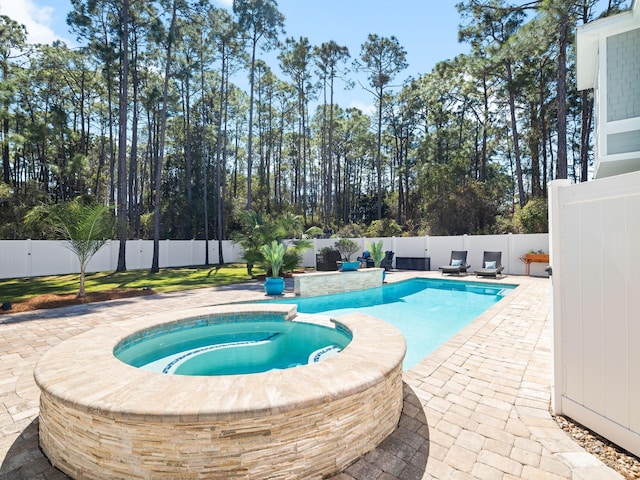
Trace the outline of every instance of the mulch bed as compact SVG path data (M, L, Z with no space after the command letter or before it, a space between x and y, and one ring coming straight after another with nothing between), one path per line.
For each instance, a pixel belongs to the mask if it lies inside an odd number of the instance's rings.
M86 292L86 296L82 298L78 298L76 293L60 295L58 294L47 294L33 297L23 301L12 303L10 310L0 309L0 314L6 314L31 311L41 309L48 309L96 302L150 295L154 293L151 289L113 289L96 292Z

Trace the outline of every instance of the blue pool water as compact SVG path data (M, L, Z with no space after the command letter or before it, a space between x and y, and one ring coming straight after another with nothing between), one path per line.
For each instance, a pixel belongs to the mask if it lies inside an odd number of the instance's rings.
M282 299L271 303L292 303L297 305L299 313L319 313L335 316L342 315L358 311L381 319L395 326L404 334L407 344L407 353L402 367L406 370L412 368L417 363L507 294L516 285L499 285L485 283L430 279L413 279L366 290L315 297Z
M122 361L136 367L166 374L201 376L246 374L293 367L318 362L337 354L351 341L350 332L315 324L270 318L268 314L243 315L245 316L200 319L195 322L182 322L148 331L135 338L126 339L114 348L114 355Z

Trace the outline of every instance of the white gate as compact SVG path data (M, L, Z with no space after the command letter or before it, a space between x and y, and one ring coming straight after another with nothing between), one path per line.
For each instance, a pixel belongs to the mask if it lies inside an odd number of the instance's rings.
M635 454L640 456L640 275L640 172L596 180L573 186L566 181L552 181L550 204L550 258L553 271L553 310L554 372L552 406L555 412L572 418Z

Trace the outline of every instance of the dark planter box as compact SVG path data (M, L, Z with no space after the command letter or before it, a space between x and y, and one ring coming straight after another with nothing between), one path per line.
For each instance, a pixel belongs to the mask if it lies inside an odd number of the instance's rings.
M338 266L337 262L341 260L341 256L338 250L332 250L322 254L316 254L316 271L337 271L339 267Z
M396 269L405 270L417 270L426 271L430 270L430 257L396 257Z

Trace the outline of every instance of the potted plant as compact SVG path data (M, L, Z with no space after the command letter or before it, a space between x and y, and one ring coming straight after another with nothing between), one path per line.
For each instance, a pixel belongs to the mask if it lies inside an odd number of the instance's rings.
M385 257L385 253L383 250L383 241L379 241L367 245L372 260L375 268L380 268L381 262ZM386 276L386 272L387 271L383 270L382 275L383 283Z
M371 258L373 260L375 268L380 268L382 260L384 259L386 254L383 250L383 241L379 241L371 244L368 244L367 248L369 249ZM382 277L383 283L386 276L386 270L383 269Z
M385 256L385 252L383 250L383 241L378 241L368 245L367 247L370 252L371 259L372 259L376 268L380 268L380 265Z
M276 217L264 216L257 212L244 210L240 215L242 229L234 234L234 241L242 246L243 258L247 265L247 272L249 276L253 276L252 268L254 264L265 265L265 260L261 248L274 240L281 242L285 239L293 239L285 251L281 270L290 271L298 267L302 261L302 254L306 249L311 248L312 244L308 239L295 237L302 237L302 219L299 215L284 214Z
M360 247L352 240L343 238L336 242L335 243L335 248L339 251L341 255L343 260L341 269L344 271L354 271L358 269L360 262L358 261L351 261L350 259L351 255L358 251Z
M279 276L281 270L286 249L284 244L275 240L273 240L270 244L266 244L261 247L261 253L263 254L265 267L267 270L267 276L264 283L265 293L268 295L281 295L284 290L284 281L283 277Z

